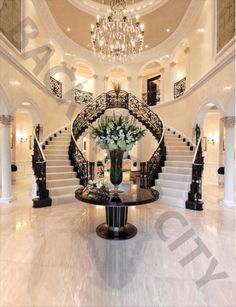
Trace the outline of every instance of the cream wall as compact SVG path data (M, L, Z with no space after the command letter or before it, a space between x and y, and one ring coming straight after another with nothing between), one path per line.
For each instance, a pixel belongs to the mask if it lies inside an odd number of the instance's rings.
M35 82L12 63L10 63L2 57L0 57L0 85L6 94L8 102L8 106L10 114L14 115L17 109L21 104L22 102L27 101L31 103L31 108L37 116L37 122L34 122L34 126L40 122L43 127L43 137L46 137L47 135L63 126L68 125L81 108L82 107L74 103L71 103L56 99L53 95L47 92L48 91ZM20 82L15 85L14 81Z
M204 168L203 179L205 183L218 184L218 179L219 175L218 175L217 171L220 165L220 156L219 145L220 137L219 139L220 129L220 113L218 112L208 112L205 117L204 121L203 130L203 136L207 138L207 144L206 148L207 150L203 152L204 154ZM211 143L212 139L214 139L215 143Z

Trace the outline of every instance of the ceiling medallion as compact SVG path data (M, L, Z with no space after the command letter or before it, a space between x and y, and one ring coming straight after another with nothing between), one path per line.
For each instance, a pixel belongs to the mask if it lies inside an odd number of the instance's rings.
M132 16L129 16L128 13L125 0L110 0L110 8L107 16L101 17L97 16L97 21L95 26L91 24L91 38L92 46L94 53L102 59L106 59L116 61L124 62L128 56L135 56L141 53L143 48L144 38L144 25L139 23L139 19L137 15L135 22Z

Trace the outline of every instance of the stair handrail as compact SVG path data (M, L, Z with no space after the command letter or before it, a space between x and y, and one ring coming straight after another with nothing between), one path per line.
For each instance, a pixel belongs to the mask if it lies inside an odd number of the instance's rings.
M49 198L49 191L47 190L46 175L46 159L39 141L40 127L39 123L35 128L34 135L34 141L32 159L32 167L36 178L37 190L36 192L37 198L33 199L33 207L42 207L46 206L51 205L51 198Z
M93 110L97 110L96 105L97 107L97 102L102 98L103 98L105 102L106 95L105 97L105 93L103 93L97 97L96 100L94 100L84 106L80 112L74 118L71 124L71 140L68 153L69 155L70 160L75 172L77 173L77 177L80 178L80 184L85 185L88 183L88 180L92 180L94 179L94 175L95 163L90 161L86 160L77 143L78 138L82 134L84 130L86 130L91 120L91 118L84 118L84 123L83 129L80 130L82 131L77 131L77 135L75 135L74 127L76 122L83 112L85 112L87 108L92 108Z
M166 159L166 149L164 139L165 130L165 126L163 121L160 116L156 113L145 103L132 94L130 94L130 99L135 99L138 103L141 113L143 113L143 110L148 110L149 115L151 115L147 120L150 122L152 118L155 118L155 124L157 125L156 130L157 130L157 134L150 130L150 131L154 136L158 142L157 148L156 149L149 160L145 162L141 162L140 165L141 169L140 174L140 178L141 180L140 185L143 187L149 188L155 185L155 179L158 179L159 174L161 171L162 166L164 166L164 162ZM147 122L145 126L148 126ZM131 112L130 108L129 109ZM138 118L138 114L137 115Z
M202 153L201 138L201 130L200 128L197 124L195 128L196 138L196 146L194 154L192 161L192 178L190 187L190 191L188 193L188 198L185 203L187 209L198 210L203 210L202 191L202 174L204 166L204 158Z

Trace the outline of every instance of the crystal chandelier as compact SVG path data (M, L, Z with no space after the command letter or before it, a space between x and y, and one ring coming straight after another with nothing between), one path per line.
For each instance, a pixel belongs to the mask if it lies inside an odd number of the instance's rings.
M139 23L139 19L136 15L136 21L133 21L133 18L127 14L126 4L125 0L110 0L110 8L108 11L108 15L101 18L98 15L97 18L96 25L91 25L91 38L92 46L94 53L103 59L106 58L113 61L117 60L123 62L125 61L128 56L134 56L139 55L143 48L144 36L144 25Z

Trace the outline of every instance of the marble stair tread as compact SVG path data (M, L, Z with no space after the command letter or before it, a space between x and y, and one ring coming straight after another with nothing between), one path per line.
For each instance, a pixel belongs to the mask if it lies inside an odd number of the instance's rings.
M169 161L171 160L166 160L165 162L165 166L181 167L187 168L191 168L192 164L192 161L174 161L176 160L172 161L174 160Z
M181 156L183 155L167 155L167 157L166 161L188 161L192 162L193 156L194 155Z
M48 173L63 172L69 171L70 173L73 169L73 166L69 165L67 166L47 166L47 171Z
M161 196L158 201L158 203L171 206L182 208L185 208L185 200L184 200L181 198L174 197L170 196Z
M192 173L192 168L181 167L165 166L163 167L162 168L163 172L172 173L180 174L184 174L191 175Z
M64 155L59 155L45 154L46 160L68 160L68 154Z
M64 160L46 160L47 166L70 166L70 162L67 158L67 161L66 159Z
M78 201L75 197L75 193L71 193L67 194L57 195L53 196L52 201L52 205L58 205L71 203L78 202Z
M74 172L57 172L55 173L51 173L47 174L47 180L68 179L76 178L76 173Z
M163 186L159 190L160 195L167 196L175 197L180 198L185 200L187 199L187 195L188 191L185 189L170 188Z
M181 188L186 190L187 188L189 191L190 185L191 184L187 181L170 180L166 179L157 179L155 180L155 184L157 187L159 186L175 188Z
M166 173L160 173L159 176L160 179L172 180L183 181L190 182L191 180L191 175L183 174L174 173L170 173L164 172Z
M66 194L71 194L75 192L80 186L81 188L81 186L77 184L77 185L68 186L54 187L49 188L49 195L52 197L59 195Z
M78 178L66 178L62 179L51 179L47 180L47 186L48 188L57 187L65 186L76 185L80 183L78 182L80 182Z

